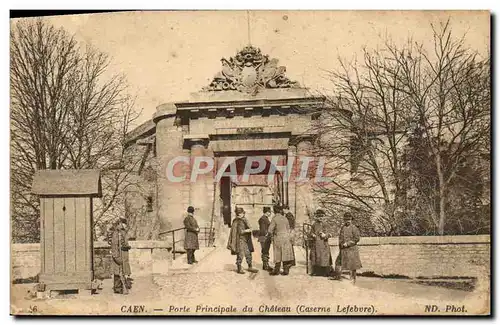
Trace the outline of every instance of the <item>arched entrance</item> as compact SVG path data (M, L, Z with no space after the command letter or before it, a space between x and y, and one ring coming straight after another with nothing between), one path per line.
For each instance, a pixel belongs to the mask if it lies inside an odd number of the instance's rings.
M250 164L248 156L237 158L234 162L236 174L236 179L229 176L225 176L220 179L219 185L220 189L218 199L220 203L220 213L223 225L230 226L234 216L234 211L237 206L244 208L246 213L247 218L254 229L258 229L258 220L262 214L263 207L271 207L277 203L284 204L287 196L285 192L287 187L284 184L282 175L273 164L269 157L262 157L265 163L265 167L257 173L245 176L245 166L251 166L252 170L258 168L258 163L254 161ZM230 166L225 169L225 173L231 173ZM286 156L281 158L285 160Z

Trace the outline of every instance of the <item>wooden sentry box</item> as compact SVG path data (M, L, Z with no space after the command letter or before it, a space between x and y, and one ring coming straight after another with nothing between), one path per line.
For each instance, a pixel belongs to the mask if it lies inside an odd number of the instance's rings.
M71 290L92 290L94 277L93 272L93 199L101 196L101 185L100 174L98 170L41 170L36 172L33 183L32 192L40 197L41 234L40 241L41 263L41 270L39 281L45 283L48 291Z

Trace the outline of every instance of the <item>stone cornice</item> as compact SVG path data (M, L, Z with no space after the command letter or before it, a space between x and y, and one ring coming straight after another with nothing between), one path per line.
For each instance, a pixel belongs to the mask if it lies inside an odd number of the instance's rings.
M187 134L183 136L183 148L188 149L192 148L190 147L197 144L202 145L206 148L208 146L209 140L209 135L207 134Z

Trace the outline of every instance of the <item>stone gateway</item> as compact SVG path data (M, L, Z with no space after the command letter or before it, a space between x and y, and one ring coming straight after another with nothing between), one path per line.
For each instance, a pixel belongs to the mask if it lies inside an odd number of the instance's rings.
M293 164L297 157L310 156L313 136L310 132L315 110L323 104L324 98L310 95L307 90L285 76L285 67L277 65L278 61L270 58L255 47L248 46L229 59L222 59L222 69L208 86L185 101L160 105L152 119L132 131L128 136L127 149L142 157L138 169L139 176L151 171L156 177L142 178L150 191L137 196L129 201L137 205L145 204L138 196L146 196L150 201L149 218L157 217L160 222L160 233L183 226L183 213L186 206L193 205L200 228L209 226L219 232L226 233L233 220L236 205L244 208L253 229L258 229L258 219L263 208L277 203L289 206L299 225L308 219L314 205L310 180L294 182L285 177L297 172L300 164ZM258 168L248 157L260 157L264 164ZM245 172L245 164L254 170L250 175L240 176ZM193 161L200 170L193 176ZM217 177L216 170L224 172Z

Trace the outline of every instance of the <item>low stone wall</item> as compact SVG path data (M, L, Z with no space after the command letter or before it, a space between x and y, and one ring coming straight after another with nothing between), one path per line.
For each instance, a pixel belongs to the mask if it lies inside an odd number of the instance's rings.
M361 239L358 246L363 267L359 272L372 272L379 275L401 275L411 277L476 277L482 275L489 274L490 264L490 235L475 235L473 236L429 236L407 237L366 237ZM170 248L166 241L130 241L131 249L129 255L132 273L136 276L155 274L168 274L172 261ZM11 244L11 253L12 280L25 279L36 276L40 270L40 259L39 244ZM94 266L96 278L110 278L109 270L110 260L109 244L102 242L94 242ZM338 253L338 241L335 237L329 240L334 260Z
M475 277L479 274L483 276L489 274L490 262L490 235L463 235L461 236L418 236L396 237L363 237L358 244L363 267L359 272L373 272L379 275L401 275L411 277ZM328 241L331 246L334 261L339 251L337 238L332 238Z
M129 243L132 248L129 252L129 257L132 274L136 276L155 274L163 274L167 273L172 262L170 250L170 245L163 241L130 241ZM11 244L11 268L12 280L26 279L37 276L40 271L40 244ZM94 267L95 277L99 279L109 278L111 276L110 272L111 258L109 245L104 242L94 242Z
M22 279L26 279L37 276L40 271L40 246L37 242L36 244L11 244L11 276L12 280Z

